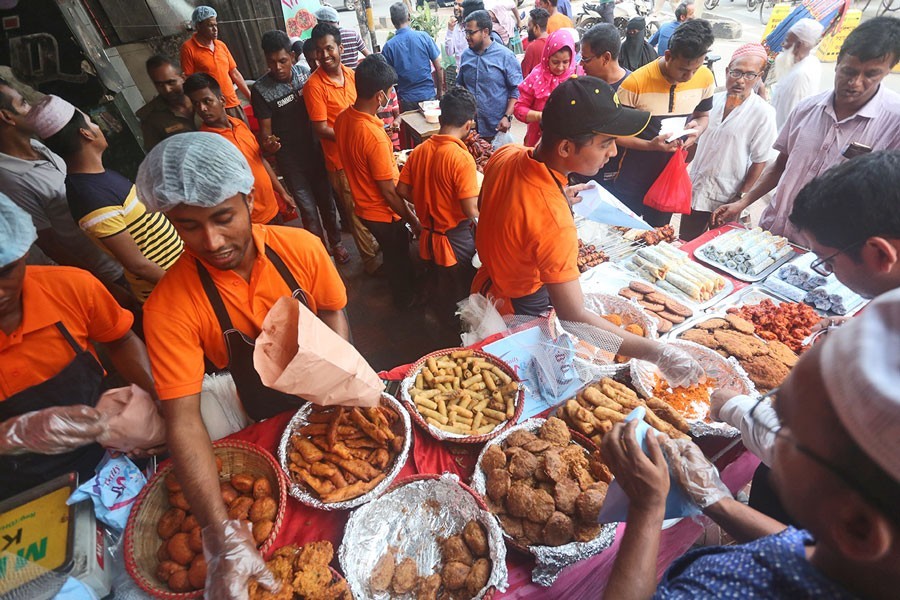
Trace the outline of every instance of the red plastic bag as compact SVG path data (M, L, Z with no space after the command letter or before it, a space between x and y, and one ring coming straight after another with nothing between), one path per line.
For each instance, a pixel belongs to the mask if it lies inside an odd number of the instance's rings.
M643 201L644 205L662 212L686 214L691 214L692 188L691 181L687 171L686 160L687 152L682 148L678 148L674 153L665 167L646 194Z

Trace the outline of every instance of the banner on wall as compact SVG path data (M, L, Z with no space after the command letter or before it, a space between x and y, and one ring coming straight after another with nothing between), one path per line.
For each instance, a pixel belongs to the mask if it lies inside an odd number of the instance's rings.
M311 35L311 31L317 22L313 12L321 6L318 0L281 0L282 11L286 26L286 31L289 37L293 38L308 39Z

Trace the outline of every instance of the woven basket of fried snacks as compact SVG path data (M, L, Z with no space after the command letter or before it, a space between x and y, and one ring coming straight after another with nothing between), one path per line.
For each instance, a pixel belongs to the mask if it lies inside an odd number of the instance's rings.
M384 495L352 513L346 525L339 553L340 564L355 597L376 600L408 598L445 598L490 600L496 590L505 590L507 586L506 551L500 526L487 510L482 498L453 474L445 473L441 475L418 475L396 482Z
M671 340L667 343L682 349L693 357L704 370L705 380L693 386L681 388L670 386L654 364L634 359L631 364L631 377L634 388L647 402L651 408L661 401L673 408L688 422L690 435L696 437L711 436L734 437L740 434L739 430L727 424L713 421L710 417L710 397L716 389L726 389L733 390L741 394L753 395L757 393L754 385L738 361L733 357L725 357L713 350L692 342L681 340Z
M408 458L412 433L409 415L398 400L383 392L380 406L373 408L344 407L338 406L322 407L309 404L298 410L285 429L279 447L279 461L289 481L288 493L300 502L324 510L340 510L352 508L368 502L384 491L397 476Z
M422 358L412 366L401 385L401 398L409 410L414 421L434 438L461 443L484 443L516 423L524 408L524 389L514 371L503 361L497 357L478 350L459 348L452 348L434 352Z
M516 549L534 556L536 565L531 579L542 586L550 586L563 568L600 552L612 544L615 534L615 524L601 524L596 522L612 476L600 458L598 449L586 438L570 430L562 420L552 417L548 419L530 419L503 432L485 446L480 455L472 480L472 487L485 498L488 507L500 523L508 544Z

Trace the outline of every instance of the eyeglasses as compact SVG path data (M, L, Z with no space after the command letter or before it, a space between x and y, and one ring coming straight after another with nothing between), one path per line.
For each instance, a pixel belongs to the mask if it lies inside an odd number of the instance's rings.
M478 33L483 30L481 28L473 30L465 29L464 30L466 38L474 36L477 32Z
M589 57L582 54L580 61L580 64L584 65L598 58L598 56L591 56Z
M834 273L832 261L838 256L861 244L863 241L857 241L824 258L821 258L811 263L810 268L819 275L827 277Z
M776 428L758 418L756 414L763 402L767 401L774 406L777 401L778 388L774 388L759 398L747 415L755 426L765 429L776 438L792 446L799 452L839 479L846 486L854 491L886 515L894 515L897 508L876 494L868 491L866 486L861 480L847 472L819 454L799 442L783 430L780 420Z
M761 74L754 72L745 72L737 70L727 70L727 73L730 77L738 79L742 78L748 81L753 81L758 78Z

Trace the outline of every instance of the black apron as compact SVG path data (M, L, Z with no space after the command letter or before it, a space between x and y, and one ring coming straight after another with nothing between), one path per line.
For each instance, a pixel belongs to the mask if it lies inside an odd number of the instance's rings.
M196 261L199 278L221 328L229 358L227 369L231 373L241 402L248 415L255 421L262 420L289 409L298 407L305 401L300 397L271 389L263 384L253 364L253 355L255 343L253 338L234 328L223 301L209 272L200 262ZM292 297L309 307L306 295L280 257L267 245L265 249L266 256L272 263L292 292Z
M11 396L0 403L0 420L7 420L31 412L53 407L82 405L95 406L103 390L104 369L90 352L80 347L62 323L57 321L56 326L76 354L74 359L54 377ZM0 457L0 499L4 499L36 486L62 474L77 471L82 481L93 477L96 466L104 456L104 450L99 444L93 443L66 453L50 455L29 453Z

